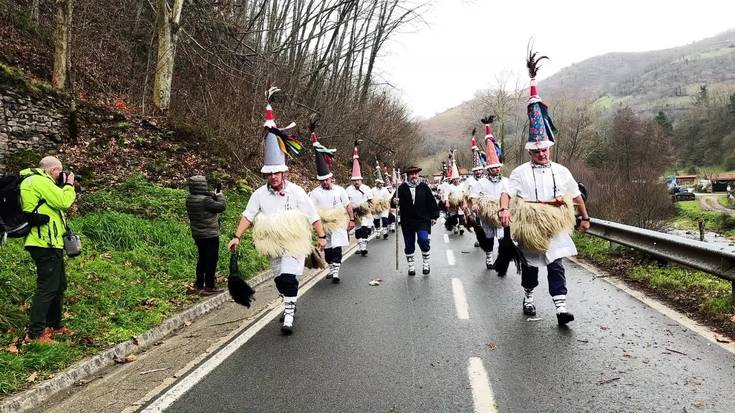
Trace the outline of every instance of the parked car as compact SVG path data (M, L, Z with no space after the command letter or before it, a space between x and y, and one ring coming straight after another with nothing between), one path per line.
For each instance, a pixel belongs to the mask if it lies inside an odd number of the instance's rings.
M680 201L695 200L695 194L689 190L683 189L678 192L672 195L672 201L675 202Z

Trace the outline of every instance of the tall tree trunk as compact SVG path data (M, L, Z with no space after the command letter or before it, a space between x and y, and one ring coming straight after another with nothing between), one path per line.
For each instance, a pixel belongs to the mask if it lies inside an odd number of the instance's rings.
M157 0L157 9L158 53L154 84L153 97L153 103L160 110L166 112L169 108L170 104L173 73L180 20L183 6L183 0L174 0L174 6L169 13L168 0Z
M35 25L39 25L40 11L40 0L32 0L30 8L30 18Z
M56 0L56 13L53 40L54 48L53 63L52 84L54 88L62 90L66 88L70 55L70 41L69 43L72 22L73 4L73 0Z

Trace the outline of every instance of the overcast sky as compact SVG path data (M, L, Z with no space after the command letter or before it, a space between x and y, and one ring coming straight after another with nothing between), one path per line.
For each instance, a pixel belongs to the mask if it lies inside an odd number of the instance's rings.
M524 61L527 41L533 37L538 51L553 60L544 64L539 75L542 79L573 63L608 52L632 52L662 49L687 44L735 28L735 0L667 0L618 0L614 1L576 0L546 1L432 0L422 13L424 23L398 34L388 45L378 67L380 77L395 87L395 91L408 105L416 117L428 118L473 97L476 90L495 86L497 78L515 79L519 77L525 86L528 80Z

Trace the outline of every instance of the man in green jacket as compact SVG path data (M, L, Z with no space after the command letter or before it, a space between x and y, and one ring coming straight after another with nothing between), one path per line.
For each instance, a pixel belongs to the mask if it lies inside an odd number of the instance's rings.
M24 178L20 186L23 212L31 212L38 206L37 212L50 218L48 223L32 228L30 233L25 237L25 247L36 264L37 272L37 285L30 311L30 322L26 339L31 340L49 341L55 334L71 334L70 330L62 324L62 316L63 296L67 286L64 264L63 237L66 231L66 224L64 213L72 205L76 198L74 186L74 174L70 173L61 187L56 184L63 170L62 164L56 157L48 156L40 161L38 168L25 169L19 173Z

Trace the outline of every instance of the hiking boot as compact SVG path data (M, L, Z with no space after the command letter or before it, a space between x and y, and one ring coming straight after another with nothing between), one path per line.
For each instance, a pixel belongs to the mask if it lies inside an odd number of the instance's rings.
M536 309L534 304L532 300L529 300L524 297L523 304L523 314L526 315L531 316L535 316L536 314Z
M27 333L23 340L23 344L28 344L32 342L32 341L36 341L40 343L47 344L55 343L56 342L53 338L53 330L48 328L43 330L43 332L37 337L30 337Z
M569 312L563 307L562 307L557 308L556 318L557 316L558 325L562 326L574 320L574 318L573 314Z

